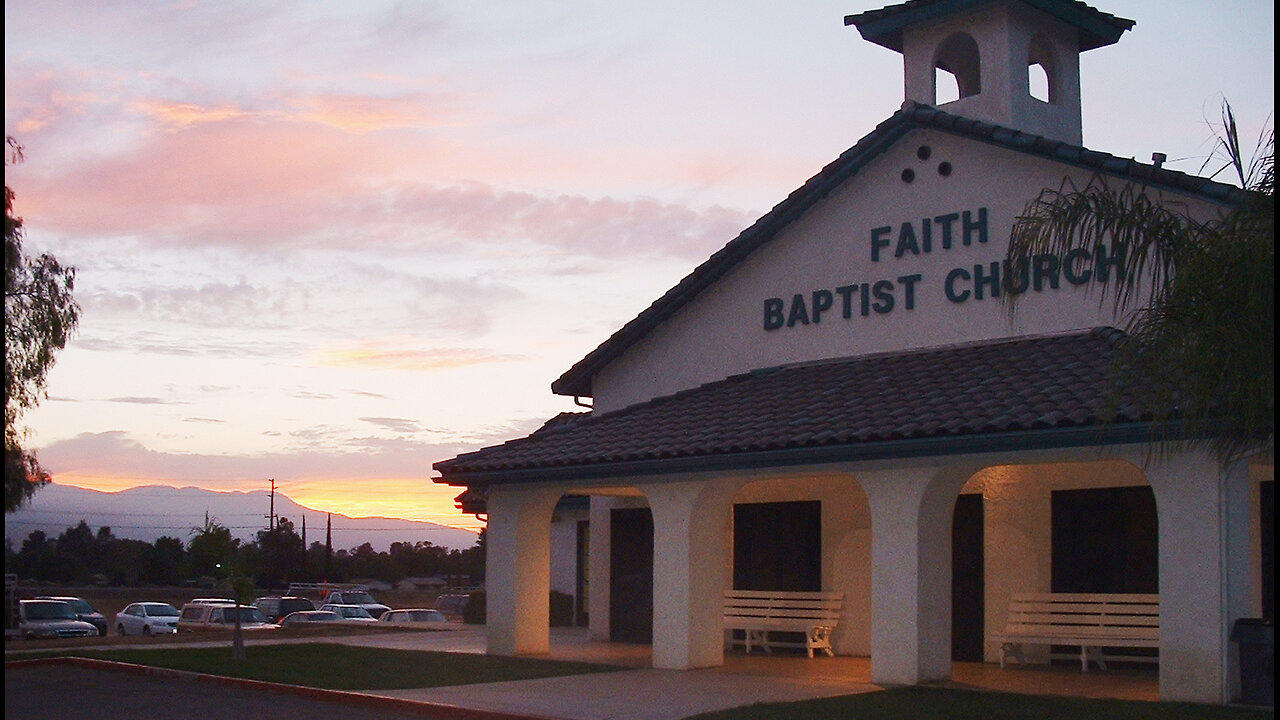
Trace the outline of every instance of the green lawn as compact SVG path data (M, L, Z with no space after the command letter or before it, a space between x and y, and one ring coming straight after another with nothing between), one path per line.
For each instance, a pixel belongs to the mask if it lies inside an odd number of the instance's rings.
M78 656L227 676L338 690L375 690L419 688L528 679L619 670L624 668L604 665L470 654L399 650L326 643L253 645L246 647L246 659L242 664L233 661L231 647L106 650L81 649L33 653L22 657Z
M1274 712L1270 711L1180 703L1164 703L1035 696L1005 693L935 688L900 688L888 690L799 702L762 704L698 715L685 720L898 720L925 718L932 720L1251 720L1258 719L1275 720Z

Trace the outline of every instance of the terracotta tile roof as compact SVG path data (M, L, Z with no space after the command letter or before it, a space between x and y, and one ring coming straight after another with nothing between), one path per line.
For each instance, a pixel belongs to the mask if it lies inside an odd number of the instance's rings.
M992 0L908 0L906 2L845 17L845 25L856 25L864 39L896 51L902 52L902 30L908 26L964 11ZM1021 0L1026 4L1075 27L1080 33L1080 50L1084 51L1116 43L1122 33L1135 25L1135 21L1101 11L1079 0Z
M1120 398L1107 398L1105 378L1124 334L1114 329L1104 328L1064 334L1022 337L979 343L854 357L757 370L598 416L581 416L512 441L434 464L445 482L493 481L565 477L565 468L578 468L581 476L640 463L655 473L673 460L697 458L707 467L737 455L778 451L834 450L855 457L859 447L894 442L944 438L963 439L1029 431L1097 427L1104 419L1116 423L1139 423L1150 420L1140 400L1144 388L1132 387Z
M933 106L907 102L904 106L722 248L554 381L550 387L554 393L570 396L592 396L592 376L757 249L772 240L777 233L850 178L909 131L922 128L935 129L1158 188L1174 190L1222 204L1237 202L1245 194L1240 188L1199 177L985 122L947 113Z

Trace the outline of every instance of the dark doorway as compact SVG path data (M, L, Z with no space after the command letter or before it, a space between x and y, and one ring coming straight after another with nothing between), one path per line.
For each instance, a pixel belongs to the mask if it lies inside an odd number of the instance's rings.
M981 662L983 658L984 616L984 556L983 499L981 494L962 494L957 499L953 516L952 539L952 660Z
M1153 492L1149 486L1054 491L1051 496L1052 530L1052 591L1072 593L1158 593L1158 549L1157 516Z
M588 583L589 573L588 569L589 555L589 521L578 521L576 527L576 534L577 538L575 563L576 567L575 596L575 625L580 627L587 626L589 621L588 608L589 587Z
M734 504L734 590L818 591L822 590L821 563L821 504L817 501Z
M1274 520L1274 481L1260 482L1259 492L1260 504L1260 553L1262 617L1274 619L1274 537L1275 533Z
M653 581L653 523L651 511L647 508L632 509L615 509L611 511L610 546L610 639L617 642L652 643Z

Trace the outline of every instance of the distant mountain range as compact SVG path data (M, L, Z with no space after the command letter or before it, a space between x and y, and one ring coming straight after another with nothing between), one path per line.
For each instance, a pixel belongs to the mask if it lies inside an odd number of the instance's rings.
M95 532L102 526L110 526L113 536L152 542L165 535L189 541L194 529L203 525L206 511L210 518L231 529L234 536L249 542L266 524L265 516L271 503L266 490L222 492L192 487L144 486L117 492L104 492L53 483L38 490L26 507L5 516L5 537L12 540L16 550L32 531L41 530L52 538L84 519ZM368 541L376 551L387 550L392 542L416 542L425 540L439 546L462 550L475 545L476 533L429 522L382 517L356 518L332 513L332 541L334 549L351 549ZM306 542L324 542L327 512L304 507L277 491L274 498L276 515L288 518L299 532L306 517Z

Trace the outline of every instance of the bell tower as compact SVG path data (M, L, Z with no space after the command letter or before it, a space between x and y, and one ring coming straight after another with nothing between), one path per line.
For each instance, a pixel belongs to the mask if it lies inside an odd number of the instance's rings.
M904 61L905 99L939 107L945 111L1077 145L1082 145L1081 96L1079 58L1081 52L1115 43L1135 22L1099 11L1079 0L910 0L904 3L845 17L845 25L855 25L864 39L903 54ZM958 98L939 104L938 75L953 75ZM1042 98L1032 96L1032 74L1038 75Z

